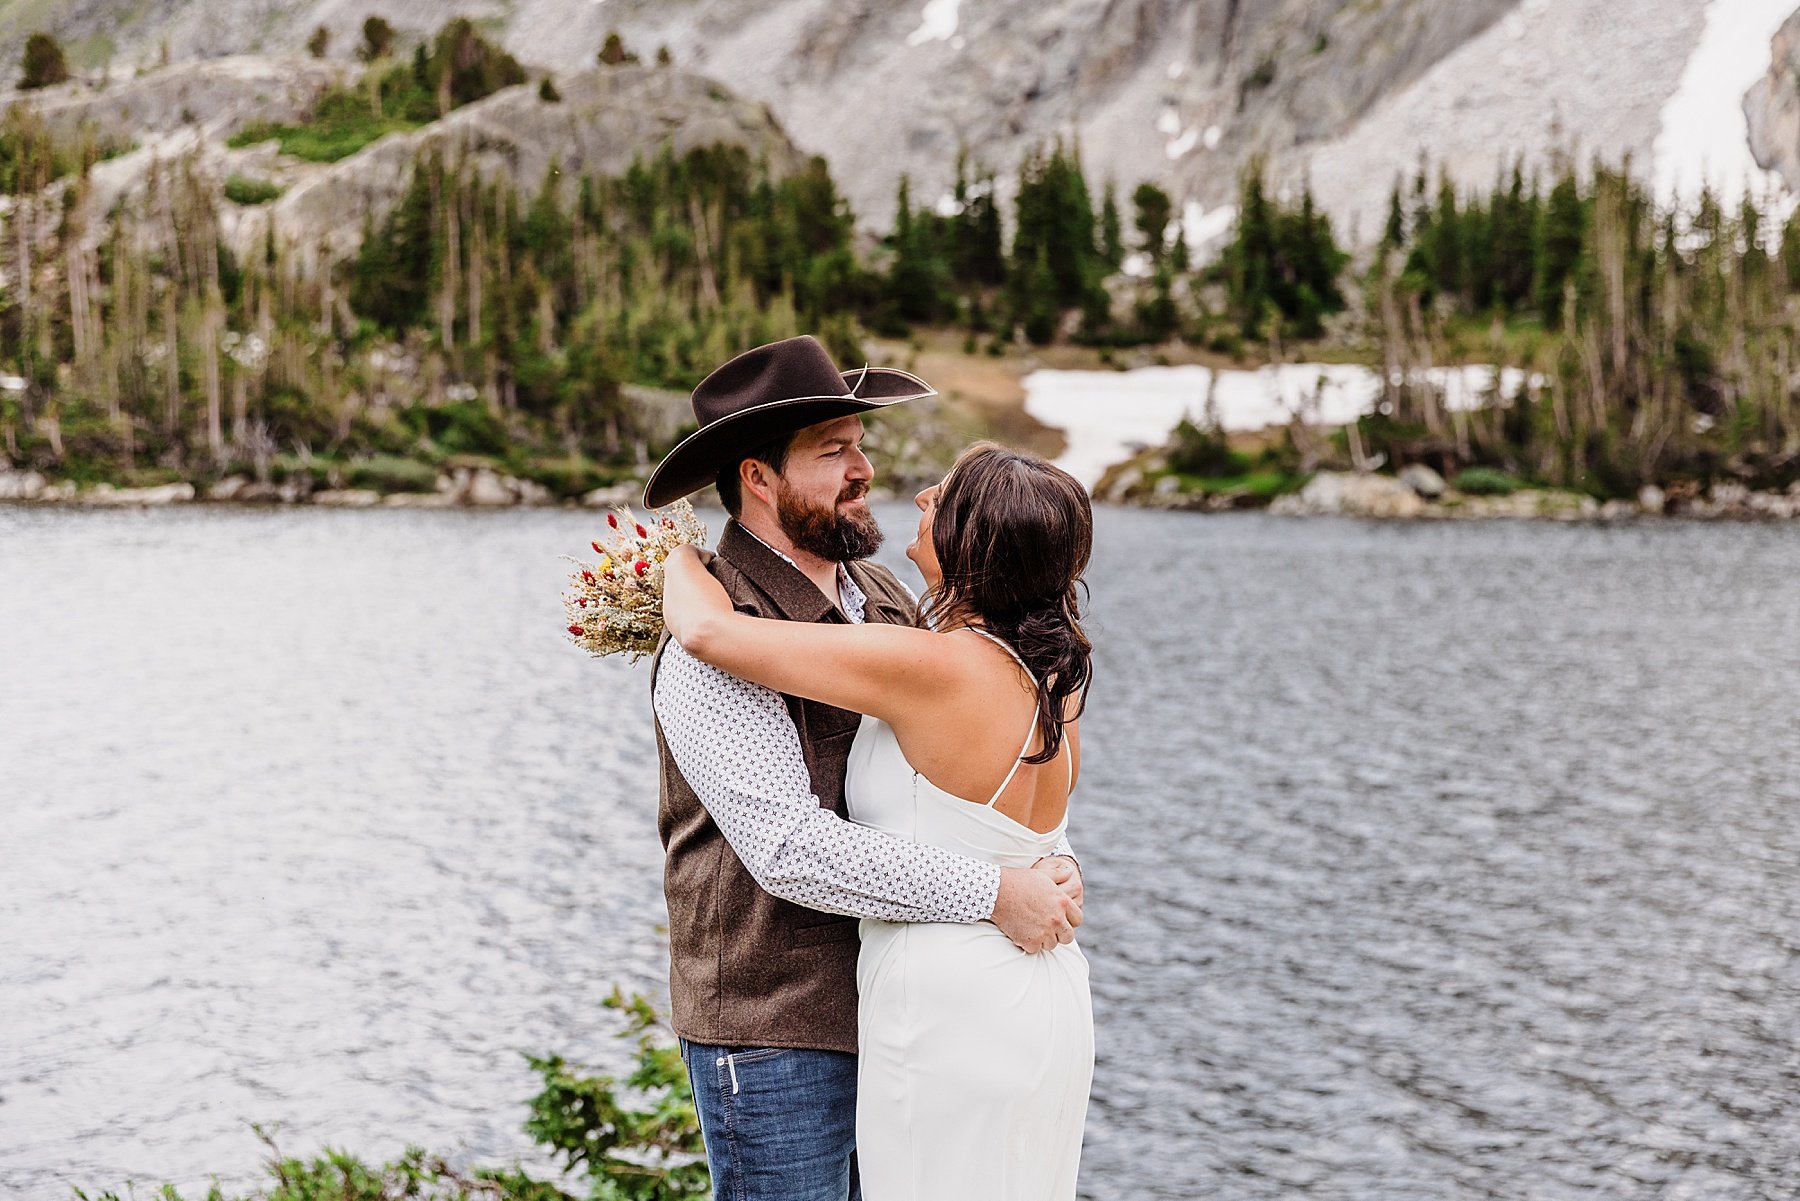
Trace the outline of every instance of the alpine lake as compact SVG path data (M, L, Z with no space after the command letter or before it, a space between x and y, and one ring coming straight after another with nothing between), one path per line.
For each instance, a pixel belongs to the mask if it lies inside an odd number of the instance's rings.
M1792 1198L1800 1177L1800 530L1781 525L1380 523L1099 509L1090 581L1096 666L1070 834L1084 865L1099 1051L1081 1191L1092 1199L1414 1201ZM589 659L567 643L558 598L566 569L601 525L593 511L347 511L190 506L146 511L0 506L0 1196L41 1201L87 1189L258 1185L266 1152L248 1124L276 1125L283 1150L391 1156L410 1142L472 1162L540 1161L520 1127L535 1083L524 1052L619 1071L630 1052L602 998L616 986L662 997L666 954L647 665ZM916 514L891 504L883 559L917 582L901 553Z

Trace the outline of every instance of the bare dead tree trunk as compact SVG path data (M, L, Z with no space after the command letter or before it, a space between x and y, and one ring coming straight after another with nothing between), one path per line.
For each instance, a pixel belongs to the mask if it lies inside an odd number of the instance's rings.
M179 428L181 404L179 377L179 324L175 290L172 286L165 290L163 309L164 341L164 432L167 437L173 438Z
M709 309L718 307L720 300L720 294L712 261L711 236L705 214L696 195L689 195L689 216L695 232L695 243L700 274L699 283L700 299L703 306Z
M468 203L468 223L470 227L470 248L467 275L468 340L472 346L480 346L482 337L482 281L486 266L486 251L484 226L481 220L480 192L480 177L477 173L464 193Z
M446 231L443 274L439 300L440 343L446 351L455 347L455 310L460 289L459 272L461 254L460 213L461 206L462 166L459 162L454 177L440 174L444 185L454 189L453 195L443 197L442 208Z
M213 294L209 290L202 322L202 350L207 406L207 435L209 449L215 462L223 461L225 451L222 424L223 390L219 358L220 350L219 344L224 312L215 304Z

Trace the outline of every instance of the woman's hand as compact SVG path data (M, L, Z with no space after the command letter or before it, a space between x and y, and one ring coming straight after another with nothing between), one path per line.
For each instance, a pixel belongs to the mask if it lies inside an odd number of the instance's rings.
M709 627L719 618L731 615L735 611L723 587L707 570L698 552L693 546L683 545L672 551L664 563L663 618L668 631L689 653L704 659L703 649Z

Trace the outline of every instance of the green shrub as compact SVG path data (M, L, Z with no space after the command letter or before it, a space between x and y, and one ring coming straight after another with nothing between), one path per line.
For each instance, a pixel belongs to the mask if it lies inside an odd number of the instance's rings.
M1455 489L1468 495L1483 496L1506 496L1516 492L1522 485L1522 481L1511 475L1493 468L1472 467L1459 472L1451 483Z
M34 90L65 82L70 77L62 47L52 35L42 32L35 32L28 37L22 54L21 75L18 84L19 90Z
M333 91L320 98L311 121L301 125L261 122L249 125L228 140L227 145L236 148L273 140L279 141L282 154L311 161L330 163L347 157L388 133L416 128L419 122L395 117L378 117L373 114L366 98L344 91Z
M408 427L434 442L445 454L501 457L510 449L511 440L505 427L480 399L453 402L434 407L415 406L404 411L402 418Z
M432 492L436 488L438 476L437 469L429 464L391 456L376 456L350 463L347 467L345 478L348 487L373 490L383 493L414 492Z
M373 1164L329 1148L309 1159L286 1156L262 1126L251 1127L269 1148L273 1185L245 1196L244 1201L574 1201L680 1201L707 1197L710 1184L690 1083L677 1046L657 1030L657 1017L643 997L624 998L617 990L602 1003L627 1015L627 1026L620 1036L637 1040L637 1067L626 1080L578 1075L561 1057L526 1057L544 1085L530 1103L525 1129L538 1144L548 1149L565 1172L586 1174L587 1188L578 1194L527 1175L522 1169L454 1168L443 1158L412 1146L391 1163ZM112 1190L94 1195L75 1189L79 1201L122 1201ZM160 1201L184 1201L178 1190L166 1185L154 1194ZM206 1201L226 1201L216 1184L206 1193Z
M285 189L271 181L234 173L224 183L224 196L233 203L245 206L254 206L267 203L279 197Z
M177 469L161 466L133 467L122 473L119 483L125 487L137 488L158 487L185 482L188 478L187 474Z
M271 460L271 479L278 484L295 479L303 479L315 484L324 474L327 466L325 462L316 458L291 454L277 454Z
M308 394L292 387L277 385L268 390L261 403L262 417L276 443L280 446L329 444L334 438L334 423L329 407L315 402Z
M1185 419L1174 430L1168 452L1168 461L1171 469L1180 474L1199 477L1222 477L1242 474L1252 465L1249 457L1231 450L1221 430L1196 426L1191 420Z
M518 474L543 485L560 499L572 499L613 482L614 474L585 458L564 459L532 459L521 465Z
M1243 494L1265 501L1299 490L1310 477L1277 469L1259 469L1229 476L1199 477L1183 474L1179 476L1182 484L1181 492L1210 495Z

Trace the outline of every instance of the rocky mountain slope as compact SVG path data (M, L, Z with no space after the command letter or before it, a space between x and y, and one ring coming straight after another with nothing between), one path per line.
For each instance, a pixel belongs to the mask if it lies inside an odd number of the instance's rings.
M677 154L715 143L742 146L780 177L798 167L804 158L762 104L733 95L716 82L688 71L631 65L574 71L558 77L559 101L543 101L535 83L508 88L410 133L394 133L338 162L325 165L282 156L274 143L229 149L230 136L255 122L298 122L322 93L351 74L346 65L295 57L236 56L174 65L97 89L80 80L27 95L0 95L0 105L24 99L66 136L83 127L131 130L133 149L95 166L95 212L130 211L143 197L151 169L178 161L218 181L238 172L282 187L282 195L269 206L229 207L223 215L226 235L240 252L260 244L270 220L294 244L340 255L354 248L366 217L381 219L403 193L419 155L436 151L494 178L510 178L531 194L554 166L568 176L621 174L634 158L666 145ZM105 225L95 222L88 236L101 238Z
M911 176L915 198L942 194L963 144L1007 179L1023 151L1056 136L1078 138L1092 179L1160 181L1183 200L1192 234L1224 229L1242 166L1260 156L1290 185L1308 176L1344 234L1375 236L1395 177L1415 170L1423 152L1469 185L1484 185L1516 154L1537 165L1562 152L1632 160L1647 172L1696 163L1707 151L1662 137L1698 49L1734 19L1757 23L1794 0L1227 0L523 0L471 0L451 6L429 0L39 0L0 7L0 61L15 60L28 23L48 24L88 64L110 61L116 71L159 59L296 50L317 25L332 31L330 57L350 60L364 16L380 12L411 38L435 29L453 9L478 20L524 60L561 72L588 65L611 28L647 61L658 49L770 108L801 149L827 155L865 225L888 221L899 176ZM1763 69L1772 23L1758 35L1721 43L1729 65ZM1739 153L1746 136L1701 118L1697 128ZM1776 70L1762 112L1774 116L1794 77ZM1779 122L1750 116L1767 137ZM1738 167L1748 153L1710 156Z
M1760 167L1778 174L1790 190L1800 195L1800 12L1796 12L1782 26L1773 39L1771 59L1767 72L1746 97L1744 105L1748 123L1750 146Z

